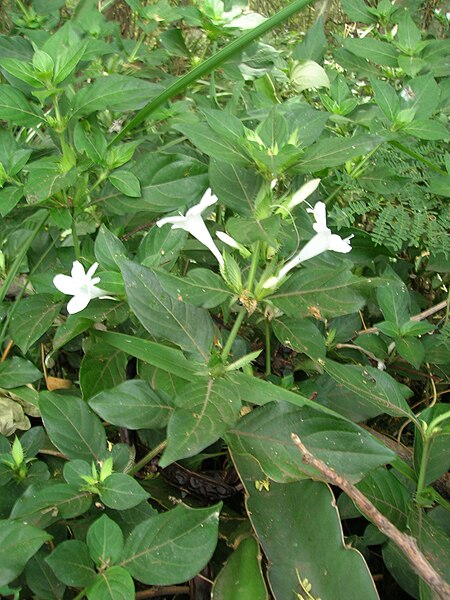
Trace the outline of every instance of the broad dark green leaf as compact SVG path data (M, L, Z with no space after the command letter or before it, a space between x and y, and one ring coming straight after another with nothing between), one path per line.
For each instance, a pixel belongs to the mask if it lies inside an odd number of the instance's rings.
M31 383L41 378L43 374L29 361L19 357L15 357L6 360L0 364L0 388L11 389Z
M226 287L221 277L209 269L197 268L191 270L185 277L181 278L164 271L154 271L158 274L159 281L164 290L174 298L179 299L189 304L204 308L214 308L232 297L233 293L230 289Z
M434 430L434 434L431 438L428 449L426 460L424 463L425 472L424 485L429 485L443 474L447 472L450 467L450 455L449 451L450 433L450 419L441 421L438 428ZM441 417L443 414L448 413L449 409L447 404L438 403L433 407L428 408L421 412L419 419L428 425L437 417ZM419 475L424 449L422 436L416 429L416 434L414 438L414 464L417 475Z
M28 561L39 549L46 542L53 537L45 532L30 525L10 520L0 520L0 586L6 585L18 577Z
M192 361L187 360L182 352L176 349L148 340L113 332L103 332L97 331L96 336L111 346L122 350L128 354L137 358L149 364L173 374L188 381L194 381L203 374L206 375L205 367Z
M11 512L11 518L20 519L39 527L43 528L61 519L68 519L76 517L83 514L88 511L92 503L92 496L89 492L80 491L79 486L72 485L64 483L49 483L44 487L34 489L34 487L28 488L26 493L16 502Z
M331 318L356 312L364 305L365 301L363 296L357 292L356 287L360 281L345 265L334 269L321 266L315 268L308 266L293 274L284 285L270 297L274 304L288 315L296 318L309 317Z
M394 46L390 43L378 40L368 36L360 39L346 38L344 42L344 48L348 50L357 56L363 58L370 60L376 64L385 66L396 67L398 66L397 60L398 56L398 52Z
M77 65L82 58L88 44L87 40L84 40L64 48L57 54L54 67L54 75L53 79L55 84L58 84L65 80L75 69Z
M26 166L29 173L24 189L28 204L33 205L45 202L51 197L75 184L78 178L78 174L77 170L73 168L67 171L61 169L60 159L55 156L51 156L36 161Z
M95 243L95 255L97 260L102 268L108 271L120 271L120 266L121 260L128 259L128 255L124 245L106 226L102 224L99 230Z
M134 597L135 593L135 589L133 580L129 573L122 567L114 566L98 574L95 583L88 588L87 593L88 600L128 600Z
M138 249L137 259L142 265L157 268L165 268L170 271L175 264L180 254L186 243L186 239L187 235L185 231L180 229L173 229L169 227L152 227L142 241Z
M306 148L318 140L321 135L329 116L327 112L316 110L308 104L295 98L285 104L284 111L285 116L290 126L291 133L296 134L298 141L302 148Z
M91 319L85 317L77 314L69 315L66 321L57 327L53 340L53 350L57 350L65 345L77 336L90 328L93 323Z
M450 134L448 128L443 124L437 121L429 119L417 119L403 128L402 131L412 136L425 140L430 140L434 141L439 140L444 140L448 141Z
M210 161L209 172L210 183L213 190L223 204L237 213L246 216L252 216L254 209L254 204L255 198L263 183L262 177L252 169L227 162L214 159Z
M148 519L134 529L126 542L122 561L119 565L126 568L136 580L149 585L169 585L186 581L198 574L211 558L217 543L219 513L222 503L210 507L199 509L194 509L181 505L171 510Z
M410 297L406 286L401 282L388 280L381 286L377 288L377 300L386 320L394 322L399 327L409 320L410 316L409 308L410 306Z
M312 587L310 591L311 597L336 600L378 600L378 595L369 570L361 554L345 544L342 528L334 497L328 485L310 480L284 484L270 482L268 489L263 488L259 491L255 484L265 478L257 462L249 456L233 452L232 456L247 493L247 506L248 514L268 561L268 578L275 600L282 600L307 597L305 591L300 582L307 578Z
M268 245L274 247L277 245L277 237L280 229L281 223L280 215L273 215L263 219L239 217L231 217L227 222L227 230L234 239L244 245L250 245L257 241L263 241Z
M395 475L395 471L384 468L380 468L373 471L357 484L357 488L369 499L376 508L398 528L405 532L407 528L407 524L409 505L411 501L411 496L409 491L399 480Z
M250 455L256 458L267 476L277 482L291 482L314 475L317 477L317 472L302 463L301 455L291 438L291 433L296 433L305 445L312 453L345 477L354 482L359 481L371 470L394 459L395 454L380 444L363 429L352 423L306 407L298 409L282 402L269 404L256 409L239 421L238 425L229 429L225 437L233 452Z
M107 109L121 112L139 109L147 103L151 97L156 95L161 90L160 86L137 78L124 75L118 75L117 74L97 78L95 82L79 90L75 95L72 103L73 117L78 117L88 115L94 112Z
M368 9L368 7L364 0L342 0L342 6L345 12L350 19L355 22L359 22L369 24L376 22L376 18Z
M50 294L38 294L21 300L11 319L9 330L12 338L21 351L25 354L34 343L49 329L60 310L62 304L55 304Z
M88 529L86 540L90 555L95 564L101 567L106 564L114 564L119 560L122 553L124 542L123 534L118 524L104 514L94 522Z
M189 352L199 360L208 361L210 349L214 338L214 326L212 320L207 311L174 299L164 291L158 279L156 272L131 262L124 261L121 266L127 295L130 306L141 323L151 334L179 345L182 349Z
M176 129L188 137L189 140L200 150L212 158L221 161L230 163L239 166L249 166L251 162L245 150L236 142L236 138L230 140L224 133L221 135L217 134L208 124L204 123L189 124L176 125ZM241 137L244 141L244 136Z
M96 575L87 545L83 542L79 540L70 540L60 543L46 560L60 581L69 586L76 587L84 587L90 585L95 579Z
M69 458L86 460L88 462L104 460L106 452L106 436L104 428L100 420L79 397L52 392L41 392L39 406L46 430L53 444L64 454Z
M127 355L123 352L119 350L111 351L109 347L101 343L90 348L83 358L79 373L80 385L85 401L103 390L109 389L118 385L126 379L126 373Z
M425 349L420 339L412 337L401 337L396 339L396 349L399 355L417 369L419 369L425 357Z
M215 580L212 592L212 597L216 600L235 600L238 598L241 600L267 600L268 595L261 568L261 557L258 543L254 537L247 537L241 541L239 545L229 558Z
M295 60L300 60L304 61L308 60L312 60L316 62L321 63L328 46L327 38L324 33L324 21L323 16L319 16L312 27L307 32L301 43L294 47L292 55Z
M349 138L333 138L320 140L315 144L307 149L301 159L295 168L296 172L303 173L308 173L318 171L327 168L338 166L353 158L364 155L383 143L384 139L380 136L366 134L364 135L359 135Z
M107 506L116 510L125 510L136 506L148 498L148 494L134 478L124 473L113 473L102 482L99 486L99 495L102 502Z
M49 565L46 560L49 554L49 550L44 549L40 549L27 563L24 571L27 585L37 597L47 600L55 600L63 597L66 586L58 579Z
M277 338L283 345L296 351L304 353L310 358L315 361L319 358L325 358L326 350L325 339L311 320L303 319L295 319L287 317L273 319L272 324L273 330Z
M30 103L22 92L6 84L0 84L0 119L8 121L15 125L22 125L28 127L37 125L44 121L44 117L40 109Z
M87 157L97 164L103 164L105 160L107 151L107 140L99 128L92 127L87 129L84 122L78 122L74 129L74 143L75 147L79 153L85 153Z
M0 215L4 217L15 208L15 207L24 195L23 187L8 186L0 190Z
M193 456L219 439L226 430L237 420L241 406L241 401L238 390L234 385L219 379L215 380L211 379L187 385L175 399L175 408L169 420L167 435L167 446L159 463L162 468L179 459Z
M379 408L379 414L384 412L390 415L410 418L413 414L405 398L412 396L412 391L385 372L371 366L345 365L331 360L327 360L322 363L325 371L333 378L340 387L353 393L370 405L374 405Z
M141 196L141 189L139 179L131 172L127 170L123 169L119 169L112 172L108 177L108 178L112 185L126 196L135 198Z
M89 400L89 405L103 419L114 425L135 429L159 429L166 425L173 410L173 405L167 395L162 392L154 391L146 382L136 379L126 381L111 389L99 393Z
M44 85L41 79L37 75L34 69L29 63L12 58L0 58L0 66L8 73L12 75L16 78L27 83L28 84L33 87L42 89Z
M396 92L392 86L386 82L371 78L371 83L376 102L381 110L391 123L395 123L397 115L400 109L400 101Z

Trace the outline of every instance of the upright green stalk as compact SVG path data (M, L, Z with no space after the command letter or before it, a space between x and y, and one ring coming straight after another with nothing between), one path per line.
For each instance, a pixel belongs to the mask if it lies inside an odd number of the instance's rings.
M199 79L217 69L220 65L260 36L278 26L306 6L312 3L314 0L296 0L253 29L247 32L231 42L216 54L212 56L202 63L194 68L188 73L178 79L152 100L142 109L138 112L132 120L120 131L110 143L111 146L121 139L130 131L134 129L140 124L152 113L167 101L173 97L178 95Z

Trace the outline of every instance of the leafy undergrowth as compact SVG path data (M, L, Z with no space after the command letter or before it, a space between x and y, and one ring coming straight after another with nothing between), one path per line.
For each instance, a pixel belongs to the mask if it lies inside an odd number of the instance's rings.
M347 23L324 22L322 15L304 35L286 26L309 2L297 0L267 18L250 10L242 0L183 2L33 0L19 3L8 14L9 31L0 36L0 280L0 596L10 598L114 600L153 597L228 600L368 600L449 598L449 385L450 367L448 200L450 187L448 17L437 10L424 24L414 19L421 4L343 0Z

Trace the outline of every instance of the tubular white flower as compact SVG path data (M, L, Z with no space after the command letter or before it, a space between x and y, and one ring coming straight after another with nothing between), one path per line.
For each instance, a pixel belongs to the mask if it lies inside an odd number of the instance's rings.
M104 298L107 292L97 287L96 284L100 281L100 277L92 277L98 267L97 261L90 267L86 273L83 266L79 261L74 260L70 276L62 274L57 274L53 279L53 283L56 288L63 293L74 297L68 303L67 308L68 314L74 314L79 312L86 308L90 301L95 298Z
M235 239L230 236L225 232L221 231L217 231L216 236L224 243L233 248L238 250L242 247Z
M351 251L350 239L354 236L343 239L338 234L333 234L326 224L326 205L322 202L317 202L313 209L307 209L307 211L313 214L316 221L313 225L316 234L306 244L295 257L286 263L280 270L278 276L269 278L264 284L262 288L269 289L275 287L287 274L291 270L301 263L314 257L328 250L343 253L347 253Z
M286 207L288 210L292 210L294 207L303 202L317 189L321 180L320 178L316 178L307 182L301 186L299 190L295 193Z
M216 203L218 199L212 192L210 188L208 188L199 203L188 210L184 216L180 215L181 216L166 217L157 221L156 224L159 228L167 224L172 224L172 229L182 229L188 232L211 251L218 261L220 265L224 264L223 258L213 240L205 224L201 215L208 207Z

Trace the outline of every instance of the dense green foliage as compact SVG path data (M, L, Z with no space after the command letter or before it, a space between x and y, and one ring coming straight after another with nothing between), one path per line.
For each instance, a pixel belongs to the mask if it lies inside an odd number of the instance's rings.
M366 600L401 593L423 600L439 597L449 576L449 457L450 413L447 402L450 365L448 199L450 195L448 17L436 11L426 30L411 10L390 1L342 0L347 23L328 25L325 9L304 35L288 25L309 2L298 0L266 18L240 0L168 1L32 0L11 5L0 40L0 353L0 595L18 598L131 599L151 586L169 586L165 594L188 593L210 578L214 600ZM372 503L372 514L357 509L349 495L329 486L328 466ZM437 583L397 546L402 532L418 542L412 551L435 571ZM324 464L325 472L304 463L292 433ZM380 514L398 529L393 536L380 524Z

